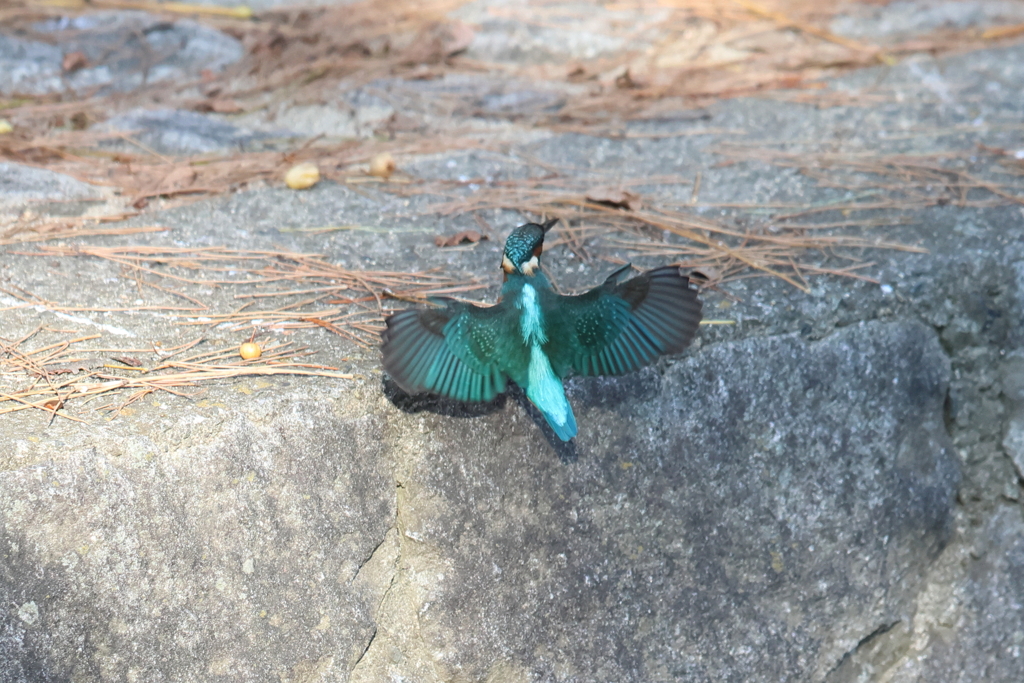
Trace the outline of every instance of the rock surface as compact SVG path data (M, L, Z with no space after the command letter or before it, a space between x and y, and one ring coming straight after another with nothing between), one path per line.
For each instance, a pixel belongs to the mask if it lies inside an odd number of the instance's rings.
M740 280L704 294L707 316L735 323L703 327L694 348L631 377L569 381L581 432L574 445L557 442L517 394L476 409L399 397L381 380L378 356L321 329L284 336L318 350L312 361L343 367L354 379L252 378L208 384L194 397L152 393L110 418L89 406L67 414L87 424L32 411L0 415L0 676L4 681L485 681L492 683L623 681L1018 681L1023 659L1024 405L1024 234L1019 177L979 149L1018 150L1024 48L1012 46L938 59L922 56L833 79L826 87L840 105L819 108L778 99L738 99L629 125L612 137L540 130L517 119L554 112L577 84L514 80L490 74L405 81L390 79L333 94L348 107L316 131L304 125L335 105L280 103L280 118L246 115L243 123L367 138L398 113L417 124L490 130L509 147L402 157L399 168L412 177L465 188L559 171L569 178L697 177L701 184L636 185L642 195L741 227L772 229L760 206L824 207L851 200L855 181L872 197L907 199L896 179L834 165L832 153L881 154L895 166L956 153L956 171L1003 189L996 199L982 187L873 214L879 236L928 247L928 253L849 249L877 282L817 277L806 294L772 278ZM118 226L165 225L169 232L81 238L71 244L291 249L352 268L439 271L489 285L472 296L492 300L500 284L500 238L528 216L504 209L478 212L495 237L470 246L439 250L433 236L482 227L467 215L441 217L429 208L446 197L392 194L326 180L304 192L260 186L166 210L160 205ZM45 327L100 334L102 348L184 343L196 330L160 310L124 311L133 304L182 305L172 293L145 290L115 262L0 252L0 343ZM470 54L543 65L566 54L544 52L545 32L473 2L457 16L483 24ZM15 214L30 201L85 200L94 189L48 172L13 163L0 166L0 205ZM544 254L545 265L565 290L594 286L613 266L557 246ZM234 311L236 289L185 284L182 290ZM207 324L205 346L239 344L239 331ZM649 267L666 261L604 244L602 254ZM198 149L208 138L183 136L167 142L166 154ZM513 22L530 54L507 52L505 20ZM808 159L802 168L778 161L778 150ZM596 41L557 50L610 50ZM819 220L841 224L849 216L834 210ZM939 182L914 197L954 190ZM25 55L14 61L29 71L40 61ZM235 133L218 127L211 139L225 141ZM610 20L601 9L587 27Z
M237 40L218 31L185 19L169 22L160 17L137 11L112 11L94 13L71 19L63 18L42 22L35 29L53 38L55 44L0 34L0 95L53 93L68 90L85 94L110 88L120 91L127 91L145 84L196 78L204 68L217 72L242 57L242 46ZM65 68L65 56L73 53L81 53L81 62L70 69Z
M921 580L920 572L948 538L959 469L941 418L948 362L933 332L919 325L875 324L851 327L810 345L794 335L716 344L666 369L625 378L573 382L571 394L582 426L576 462L568 466L550 457L535 433L525 433L518 405L473 421L421 416L419 426L398 423L400 566L382 610L397 614L414 609L416 622L384 623L362 663L357 680L485 680L501 669L516 673L512 680L604 680L608 681L820 679L866 636L897 621Z
M11 680L186 680L220 674L251 681L311 667L356 680L484 678L504 669L526 680L673 680L681 677L771 680L782 674L819 679L864 637L897 621L919 588L924 569L947 540L959 469L942 424L942 404L949 368L934 333L920 325L874 323L845 329L818 343L787 335L718 344L668 368L623 379L575 381L570 392L583 427L574 464L557 459L535 425L515 402L476 420L403 413L388 405L375 385L320 387L315 402L303 397L305 388L263 390L239 409L230 406L248 392L216 391L183 419L174 399L142 407L137 419L91 430L57 429L64 451L54 459L49 441L8 433L14 454L1 478L7 571L0 589L7 601L2 651ZM76 655L74 633L88 632L96 644L85 657Z
M831 30L840 35L867 41L905 39L936 30L962 30L975 27L985 28L993 25L1024 22L1024 9L1020 4L1003 0L985 0L966 2L946 0L899 0L878 6L858 7L853 13L837 17L831 24Z
M98 188L65 175L44 169L0 161L0 212L12 212L19 213L31 205L46 202L69 202L95 200L99 200L104 196Z
M45 446L35 453L19 453L35 464L0 473L4 492L0 594L12 608L0 611L0 667L6 681L120 680L181 681L226 676L239 680L303 680L301 672L320 665L345 670L357 660L374 631L374 612L383 590L359 572L394 521L394 485L387 452L381 446L382 422L333 388L334 401L304 399L300 393L252 401L242 414L212 400L187 417L149 409L148 429L129 424L72 435L61 458L54 459ZM78 634L87 633L92 644L82 652Z
M111 118L98 127L103 130L118 131L131 136L132 140L160 153L171 155L188 155L239 150L252 146L257 143L261 136L209 115L181 110L160 109L156 110L133 110ZM119 147L130 148L130 143L120 143Z

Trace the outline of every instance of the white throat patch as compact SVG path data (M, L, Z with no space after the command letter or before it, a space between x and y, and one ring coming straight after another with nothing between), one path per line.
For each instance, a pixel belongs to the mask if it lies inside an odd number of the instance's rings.
M523 263L520 269L525 275L529 276L533 276L535 272L539 266L539 261L538 257L534 254L529 261Z

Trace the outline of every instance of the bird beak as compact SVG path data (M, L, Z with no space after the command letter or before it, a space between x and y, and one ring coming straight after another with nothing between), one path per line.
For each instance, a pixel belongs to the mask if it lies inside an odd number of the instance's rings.
M545 234L556 224L557 224L560 219L558 218L554 218L544 223L540 226Z

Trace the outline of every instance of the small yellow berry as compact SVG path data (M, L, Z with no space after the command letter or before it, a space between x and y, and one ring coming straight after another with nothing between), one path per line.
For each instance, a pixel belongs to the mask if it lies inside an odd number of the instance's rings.
M248 360L256 359L260 357L263 352L258 344L252 342L242 343L239 349L239 354L243 359Z
M391 154L387 152L383 152L376 155L370 160L369 169L369 174L373 176L380 177L386 179L396 170L397 166L395 161Z
M318 167L312 163L307 162L296 165L289 169L285 176L285 182L288 187L292 189L306 189L311 187L320 181L320 173Z
M13 132L13 126L8 120L4 119L0 119L0 134L5 134Z

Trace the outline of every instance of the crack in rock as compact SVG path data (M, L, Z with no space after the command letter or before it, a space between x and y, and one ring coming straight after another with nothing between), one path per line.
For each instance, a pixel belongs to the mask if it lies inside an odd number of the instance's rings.
M889 623L883 623L858 641L855 646L845 653L839 660L825 675L824 680L831 681L833 676L843 668L845 664L863 648L873 641L887 633L903 621L898 619Z

